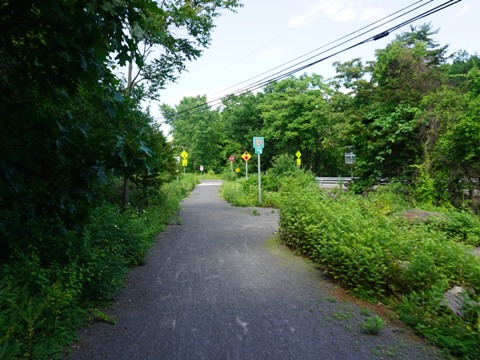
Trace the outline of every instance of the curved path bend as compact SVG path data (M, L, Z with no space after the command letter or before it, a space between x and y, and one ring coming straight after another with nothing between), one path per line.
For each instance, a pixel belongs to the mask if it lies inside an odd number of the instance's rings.
M116 317L116 324L95 323L80 331L78 341L70 357L74 360L114 359L210 359L249 359L437 359L431 348L406 336L405 330L389 325L377 335L366 335L361 330L360 323L371 314L354 304L337 300L334 295L334 286L323 278L315 266L295 255L273 240L278 224L278 210L255 208L235 208L217 196L220 181L203 181L181 204L181 225L171 226L157 238L146 259L146 264L131 271L128 277L128 284L120 293L115 303L106 312Z

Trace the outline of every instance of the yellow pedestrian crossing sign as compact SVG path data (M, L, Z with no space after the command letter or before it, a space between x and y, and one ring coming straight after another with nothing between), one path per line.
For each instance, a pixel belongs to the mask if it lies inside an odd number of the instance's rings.
M300 159L302 154L301 155L300 151L297 151L296 154L295 154L298 159Z
M183 159L187 159L188 157L188 153L186 151L182 151L181 156Z

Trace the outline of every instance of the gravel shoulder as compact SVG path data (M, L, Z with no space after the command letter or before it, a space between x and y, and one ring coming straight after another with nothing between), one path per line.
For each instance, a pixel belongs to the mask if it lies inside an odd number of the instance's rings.
M231 206L218 197L219 182L203 181L182 203L181 224L171 226L158 236L146 259L146 265L132 269L127 280L127 285L120 293L115 303L105 312L116 317L116 324L94 323L79 332L79 341L74 345L71 360L114 359L371 359L439 359L433 348L416 339L405 329L398 325L389 324L377 335L368 335L361 331L360 323L375 313L358 302L351 302L346 295L323 277L321 272L310 262L295 255L274 239L278 224L278 210L258 208L238 208Z

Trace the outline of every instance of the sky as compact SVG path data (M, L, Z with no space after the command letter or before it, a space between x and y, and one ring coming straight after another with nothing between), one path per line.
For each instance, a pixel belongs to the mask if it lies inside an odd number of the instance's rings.
M400 0L396 1L378 0L241 0L244 5L235 12L225 11L215 20L216 25L209 48L205 49L201 58L186 64L188 70L181 74L176 83L168 84L160 94L160 102L150 104L150 111L157 121L162 122L158 106L163 103L173 106L177 105L183 97L189 96L206 95L209 101L215 100L319 53L325 52L307 63L317 60L380 33L388 28L401 23L425 11L446 2L448 0ZM463 0L443 10L411 24L414 25L430 23L434 29L440 29L435 38L440 45L449 45L448 54L464 49L471 54L480 53L480 0ZM374 59L376 49L383 48L399 34L410 29L408 25L383 38L361 45L332 57L296 74L297 76L305 72L319 74L326 80L335 76L335 70L332 64L336 61L342 62L358 58L366 61ZM421 5L425 6L364 35L360 34L370 29L359 30L405 7L411 10ZM337 40L353 32L357 32L343 41L359 35L361 36L341 46ZM391 17L377 24L377 26L391 19ZM338 46L334 50L326 51L333 46ZM168 127L162 127L163 131L168 132ZM310 55L298 58L309 53Z

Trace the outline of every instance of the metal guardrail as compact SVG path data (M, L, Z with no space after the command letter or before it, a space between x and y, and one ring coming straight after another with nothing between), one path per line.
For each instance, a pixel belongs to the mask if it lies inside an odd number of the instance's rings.
M323 184L338 184L352 181L353 178L351 177L315 177L315 180L320 183Z
M326 186L324 187L333 186L331 185L336 186L344 185L352 181L354 179L351 177L315 177L315 179L319 184L321 186Z

